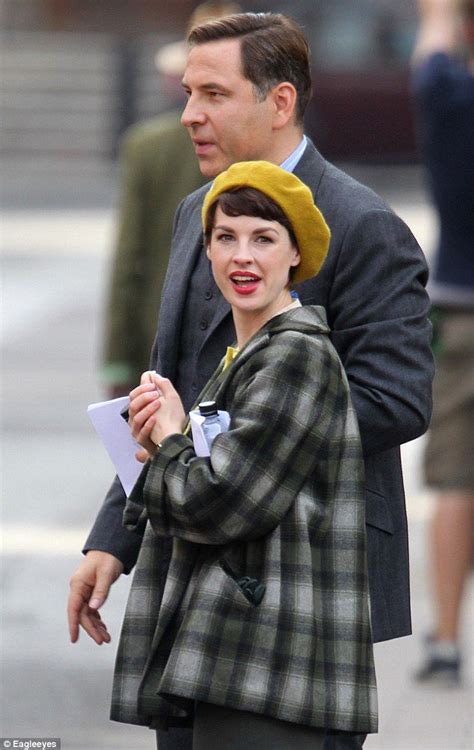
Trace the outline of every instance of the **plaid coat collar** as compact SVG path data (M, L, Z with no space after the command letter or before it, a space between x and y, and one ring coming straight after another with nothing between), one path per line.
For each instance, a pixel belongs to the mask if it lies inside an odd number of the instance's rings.
M258 712L286 721L362 733L377 731L376 692L369 618L365 550L363 466L356 419L350 404L348 385L339 360L327 336L319 310L307 307L278 316L256 335L223 375L217 375L203 394L231 412L231 430L215 439L211 459L196 459L190 439L182 435L170 436L139 482L127 505L128 523L139 517L144 503L149 521L132 586L117 656L112 705L113 720L153 725L177 724L192 717L192 704L197 700ZM159 569L160 543L171 536L174 543L168 569Z

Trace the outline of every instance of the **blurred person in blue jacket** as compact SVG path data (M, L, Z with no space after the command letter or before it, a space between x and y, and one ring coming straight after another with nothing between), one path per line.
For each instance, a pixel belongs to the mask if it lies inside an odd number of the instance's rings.
M419 0L420 25L413 60L413 81L422 151L439 220L439 238L431 285L435 331L434 348L438 359L433 394L434 410L425 458L426 481L437 493L435 509L431 524L432 576L435 606L435 622L431 633L427 636L425 661L414 677L420 682L458 684L461 676L461 654L459 644L459 629L462 602L472 560L474 508L474 106L474 0Z

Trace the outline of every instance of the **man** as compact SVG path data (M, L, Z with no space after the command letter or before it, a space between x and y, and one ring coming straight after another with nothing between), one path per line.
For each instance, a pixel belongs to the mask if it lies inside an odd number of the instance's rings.
M433 419L425 456L426 481L437 493L433 517L430 525L431 569L435 609L433 630L426 639L424 663L414 676L422 683L452 686L460 683L462 666L459 630L463 598L472 565L474 516L474 465L471 457L474 440L474 47L474 0L418 0L420 23L413 59L413 86L416 99L423 156L429 177L433 199L439 215L440 233L431 283L431 295L436 323L435 347L437 366L433 395L434 401Z
M328 257L319 276L296 287L303 304L321 304L326 307L334 344L347 371L362 436L366 468L369 571L373 635L376 641L409 634L410 626L406 517L400 463L399 445L425 432L430 417L432 367L427 297L424 288L427 276L425 260L409 230L375 194L326 162L303 134L303 114L311 93L308 47L300 28L282 14L248 14L234 16L195 28L188 37L191 46L183 84L189 98L181 120L191 135L203 174L211 178L236 161L264 158L296 173L310 188L333 233ZM172 250L164 287L159 329L151 359L153 368L173 381L188 409L234 336L230 312L210 276L202 245L200 214L205 187L186 198L177 211ZM122 530L123 493L117 479L106 499L86 545L87 555L72 579L69 610L72 641L77 640L79 622L98 644L111 640L98 612L115 578L135 564L142 536ZM364 737L327 734L327 748L361 747ZM166 544L156 574L167 567Z
M141 122L128 129L121 145L120 155L122 182L117 238L111 268L105 318L103 366L101 372L101 379L111 397L122 396L133 388L146 368L155 335L162 288L167 266L172 235L173 218L179 202L206 181L199 168L192 144L180 122L180 113L183 102L182 78L186 64L187 46L184 39L161 47L155 57L161 87L167 95L173 110ZM211 0L196 7L189 20L188 29L212 18L225 16L238 11L236 4L225 0Z

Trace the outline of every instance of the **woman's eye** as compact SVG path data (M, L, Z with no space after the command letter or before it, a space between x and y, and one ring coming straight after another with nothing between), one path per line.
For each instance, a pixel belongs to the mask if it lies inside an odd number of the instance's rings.
M227 234L223 233L217 235L217 239L221 241L230 241L234 238L233 237L231 234Z
M274 240L270 237L265 235L261 235L256 238L256 241L261 244L272 243L273 241Z

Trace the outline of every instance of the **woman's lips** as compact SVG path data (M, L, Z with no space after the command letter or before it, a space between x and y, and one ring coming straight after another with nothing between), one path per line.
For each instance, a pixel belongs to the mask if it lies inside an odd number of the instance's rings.
M245 274L232 274L230 278L233 287L238 294L243 295L249 295L253 293L257 289L261 279L257 276Z

